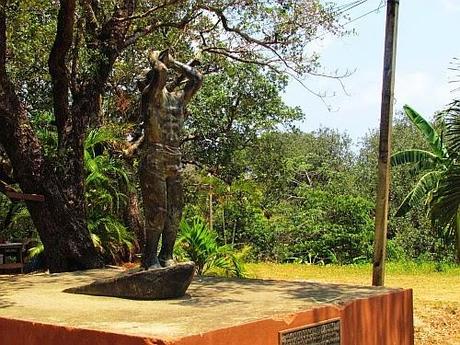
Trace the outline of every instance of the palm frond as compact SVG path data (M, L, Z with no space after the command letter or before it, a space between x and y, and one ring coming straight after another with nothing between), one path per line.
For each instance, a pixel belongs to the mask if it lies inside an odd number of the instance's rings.
M85 149L90 149L99 144L107 143L108 142L113 141L116 136L116 134L113 128L114 127L99 127L101 128L96 128L91 130L88 134L85 140L84 145Z
M391 166L397 166L405 164L417 163L428 162L439 162L440 158L436 155L428 151L424 150L414 149L407 150L401 151L396 153L391 156Z
M396 212L395 216L398 217L405 215L410 209L419 204L424 200L428 199L432 191L436 190L441 176L442 172L438 171L431 171L422 176L415 186L403 201Z
M413 109L407 105L404 105L404 111L405 113L411 121L419 130L431 148L434 154L440 158L445 158L448 156L448 152L436 130L431 126L432 125Z
M233 247L229 246L219 246L216 233L208 229L206 223L200 218L194 218L191 224L184 220L181 221L180 226L181 232L178 241L177 246L181 246L183 252L186 258L195 262L198 274L204 274L209 270L215 268L224 270L225 274L234 276L243 277L245 274L242 262L235 254Z
M427 160L425 161L421 161L417 163L416 163L409 169L409 173L413 176L416 176L421 173L426 171L430 171L443 169L445 168L444 164L440 169L438 161L435 161ZM450 162L445 162L448 163Z
M100 185L101 184L105 182L109 182L110 180L107 176L98 171L93 171L86 177L85 181L87 185L91 184L92 183L96 183Z
M44 247L43 243L39 242L36 245L28 249L28 256L31 258L37 257L43 253L44 251Z
M455 220L460 204L460 165L454 165L443 175L439 182L439 186L433 195L433 198L430 204L430 213L432 220L438 223L442 226L446 226Z
M103 252L103 248L101 239L100 238L97 234L91 233L90 232L92 242L94 247L98 250L98 251Z
M458 157L460 153L460 100L455 100L446 111L447 114L445 118L446 126L446 135L447 145L449 149L454 155Z

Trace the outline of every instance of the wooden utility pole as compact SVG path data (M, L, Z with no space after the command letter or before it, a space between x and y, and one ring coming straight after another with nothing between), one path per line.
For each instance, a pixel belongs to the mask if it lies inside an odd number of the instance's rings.
M382 97L379 148L378 169L378 179L375 222L375 235L374 248L373 271L373 286L384 286L385 263L389 201L390 171L391 137L391 133L393 112L395 69L399 0L387 0L387 9L385 39L384 64L383 74Z

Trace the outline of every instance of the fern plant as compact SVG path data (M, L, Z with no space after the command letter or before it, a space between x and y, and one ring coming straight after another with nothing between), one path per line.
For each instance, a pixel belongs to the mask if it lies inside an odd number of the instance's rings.
M177 242L177 246L183 257L196 263L197 270L197 274L201 275L215 268L223 270L227 276L245 277L245 273L243 264L237 255L233 247L229 245L219 245L217 239L217 234L209 229L204 221L200 217L195 217L190 224L184 218L180 224L180 235Z

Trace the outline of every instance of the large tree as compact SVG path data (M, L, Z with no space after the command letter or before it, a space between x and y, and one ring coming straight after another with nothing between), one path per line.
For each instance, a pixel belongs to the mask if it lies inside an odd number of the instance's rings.
M84 191L83 142L89 127L100 123L106 93L114 86L110 81L116 73L118 59L126 52L130 52L138 66L144 48L162 48L172 45L187 53L180 58L191 57L191 52L199 50L204 54L214 54L222 59L228 59L265 66L275 72L286 72L296 76L315 74L317 66L317 55L305 56L306 45L322 31L337 32L337 27L333 11L316 0L259 1L233 0L199 1L164 0L159 2L127 0L108 1L102 0L64 0L50 2L39 0L0 0L0 141L13 168L13 178L24 192L44 195L45 202L29 202L27 206L44 245L47 264L52 272L100 267L103 263L93 247L87 227ZM51 155L45 153L41 142L31 123L31 117L42 111L53 112L58 139L57 147ZM12 30L19 22L22 30ZM26 55L33 58L20 60Z

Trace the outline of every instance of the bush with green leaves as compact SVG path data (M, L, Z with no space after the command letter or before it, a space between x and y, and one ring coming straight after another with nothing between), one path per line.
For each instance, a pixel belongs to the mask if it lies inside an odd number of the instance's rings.
M282 224L277 220L273 223L277 237L274 244L280 248L278 260L308 263L334 263L345 264L369 260L372 252L373 220L372 222L372 203L361 197L338 195L322 190L314 190L308 187L302 187L298 192L296 201L289 203L284 202L278 212L283 213L283 220Z
M176 246L176 254L183 259L192 260L196 265L197 272L200 276L213 269L219 269L224 271L227 276L245 277L245 273L243 265L232 246L228 245L219 245L217 239L217 234L209 229L204 220L196 216L191 222L182 219L180 226L180 232Z
M117 263L130 257L130 253L133 247L134 235L124 224L120 216L121 208L127 201L127 196L121 191L134 187L131 182L130 172L122 160L109 153L110 144L120 137L120 128L113 126L97 128L90 131L85 141L84 164L87 175L85 181L85 194L88 210L88 227L92 235L93 242L108 261Z

